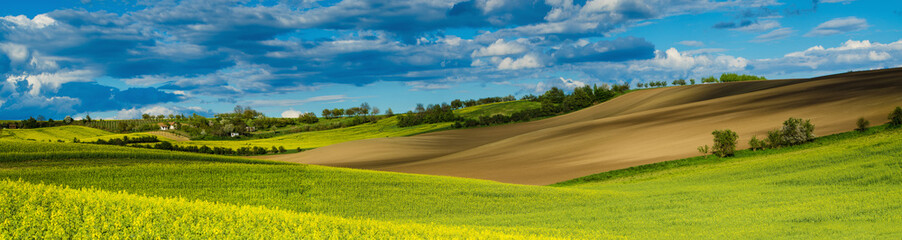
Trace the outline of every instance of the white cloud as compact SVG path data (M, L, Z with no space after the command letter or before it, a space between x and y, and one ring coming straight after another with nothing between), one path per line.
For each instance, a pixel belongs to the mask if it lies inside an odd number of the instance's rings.
M255 106L296 106L301 105L312 102L341 102L352 99L355 99L355 97L348 97L344 95L327 95L321 96L312 97L304 99L284 99L272 100L268 99L256 100L247 100L248 105Z
M863 30L869 27L866 20L855 17L847 17L843 18L836 18L820 24L805 35L806 37L823 36L832 35L856 31Z
M297 118L302 114L304 114L304 112L297 111L292 109L290 109L281 113L281 117L284 118Z
M5 80L8 82L14 84L21 81L27 81L30 87L29 95L36 96L43 91L56 91L62 84L70 82L85 82L90 81L97 75L93 71L85 70L75 70L73 71L49 72L44 72L36 74L11 75Z
M4 20L13 23L19 27L26 28L40 29L54 24L57 22L52 18L44 14L37 14L33 19L29 19L26 15L8 16L0 17L0 20Z
M27 59L29 55L27 46L19 44L11 43L0 43L0 51L4 52L13 62L23 62Z
M474 51L471 55L473 57L501 56L519 54L527 51L527 48L523 45L515 41L513 42L507 42L503 39L499 39L487 47L484 47Z
M417 91L447 89L451 88L453 86L446 84L438 83L422 81L414 81L412 82L405 82L405 86L406 85L411 87L410 91Z
M560 81L563 83L566 88L571 89L575 88L580 87L586 86L587 84L581 81L579 81L571 79L566 79L562 77L560 77Z
M681 41L676 44L678 44L686 46L699 47L705 46L704 45L704 43L700 41L690 40L684 40L686 41Z
M498 65L498 70L514 70L530 68L538 68L543 66L540 59L536 55L532 54L528 54L520 58L515 60L509 57L503 59Z
M779 22L772 20L764 20L759 22L755 22L745 26L735 28L731 29L733 30L748 32L762 32L781 27L781 25Z
M750 42L763 42L781 39L788 37L794 33L796 31L791 28L780 28L770 32L757 36Z

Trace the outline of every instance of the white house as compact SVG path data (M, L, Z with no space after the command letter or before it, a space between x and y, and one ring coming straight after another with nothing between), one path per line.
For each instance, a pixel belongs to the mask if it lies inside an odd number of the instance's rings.
M170 129L170 125L163 123L158 123L158 125L161 131L166 131Z
M232 132L231 135L231 137L236 137L240 136L240 134L235 132Z

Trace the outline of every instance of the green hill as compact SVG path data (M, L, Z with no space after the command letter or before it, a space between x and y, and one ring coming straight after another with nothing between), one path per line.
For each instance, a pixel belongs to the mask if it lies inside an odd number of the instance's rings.
M788 148L754 152L742 151L734 158L692 158L649 165L590 176L560 184L556 187L514 185L481 180L264 162L211 156L105 146L28 142L27 148L20 148L22 141L0 141L0 179L101 190L76 191L14 182L0 183L1 198L0 209L12 209L35 200L31 192L54 192L75 197L41 203L61 209L82 209L79 205L125 206L129 209L146 209L149 217L167 209L168 204L151 204L147 201L175 201L180 213L169 216L210 216L198 226L225 226L232 221L255 231L285 232L285 226L311 221L309 214L335 219L352 219L345 224L361 225L350 233L339 229L329 233L336 238L349 238L360 234L377 237L391 237L400 232L418 236L455 237L461 232L481 231L487 237L519 238L525 236L590 239L625 238L806 238L811 239L860 238L900 238L902 233L897 227L902 221L902 130L877 130L867 133L847 133L821 138L812 143ZM51 222L34 220L31 229L63 229L74 233L98 228L116 232L138 226L156 230L157 225L127 211L116 211L98 225L80 224L91 218L71 218L74 224L54 228ZM82 145L99 154L93 157L70 157ZM280 217L262 221L254 211L272 211ZM102 155L106 152L117 153L142 150L132 155ZM119 192L110 200L96 198L109 192ZM435 235L420 232L425 223L429 232L436 225ZM16 233L15 228L3 227L3 233ZM8 226L19 226L15 219ZM205 201L197 206L193 201Z

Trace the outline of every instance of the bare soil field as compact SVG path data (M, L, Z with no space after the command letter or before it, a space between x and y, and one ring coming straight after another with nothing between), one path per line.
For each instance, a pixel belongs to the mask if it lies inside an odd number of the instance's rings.
M816 127L815 134L820 136L853 130L858 117L865 117L874 125L885 124L887 114L896 106L902 105L902 68L830 75L816 78L722 83L661 88L636 91L577 112L538 121L490 127L444 131L406 137L360 140L332 145L301 153L259 157L264 159L321 165L485 179L510 183L544 185L600 172L699 155L695 147L712 144L712 130L730 129L740 134L739 147L744 149L752 136L765 137L767 131L777 128L789 117L810 119Z

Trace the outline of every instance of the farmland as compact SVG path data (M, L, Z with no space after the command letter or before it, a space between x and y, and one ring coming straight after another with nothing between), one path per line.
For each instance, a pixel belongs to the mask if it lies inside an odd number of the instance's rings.
M752 236L767 238L790 236L797 238L894 238L902 235L896 227L901 222L902 177L898 173L902 157L902 130L883 130L881 126L866 133L851 132L821 138L810 144L765 151L741 151L733 158L697 157L609 173L561 184L557 187L516 185L480 180L264 162L235 162L232 158L117 147L88 145L88 151L109 152L142 150L143 155L72 158L65 156L84 144L27 142L26 148L14 148L21 142L1 141L0 148L40 157L14 159L0 163L0 179L21 180L27 183L2 182L2 192L25 200L30 192L65 195L66 199L95 199L90 201L68 201L67 210L76 203L88 206L128 206L146 211L149 216L166 209L170 202L180 211L192 212L186 218L206 218L197 226L216 226L233 221L252 229L282 234L299 221L318 223L310 214L361 226L359 231L392 235L390 230L375 229L370 223L388 222L403 225L404 233L419 234L421 224L434 224L424 236L454 236L454 230L486 232L487 236L501 237L505 235L597 239L624 237L633 238L740 238ZM131 225L155 227L123 211L123 217L109 217L109 225L68 225L71 231L90 231L92 226L112 228ZM312 227L341 236L350 237L341 224L326 227L315 223ZM97 190L66 190L35 183ZM273 213L276 217L259 220L255 212ZM89 196L112 194L110 200L98 200ZM50 223L37 221L35 225L49 227ZM226 218L222 212L237 211Z
M375 123L369 123L348 127L325 130L286 134L269 138L245 140L203 140L187 141L160 136L160 140L169 141L180 146L194 146L223 147L235 149L242 147L251 147L255 146L267 148L282 146L289 149L301 148L306 149L315 148L343 142L365 139L407 136L423 133L449 129L452 123L445 123L425 124L409 127L397 127L397 117L387 117ZM130 133L118 134L98 129L75 125L67 126L30 129L5 130L0 138L42 141L63 141L72 142L74 137L84 142L93 142L101 139L106 140L114 138L148 136L150 133ZM489 116L497 114L509 114L513 112L539 106L537 102L523 101L514 101L480 105L456 110L454 111L464 117L470 117ZM323 124L340 123L342 119L324 120ZM135 120L136 123L149 124L152 122L141 120ZM117 121L104 121L114 125ZM280 129L284 131L289 129ZM263 131L267 133L272 131Z

